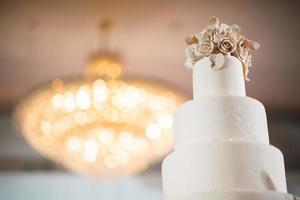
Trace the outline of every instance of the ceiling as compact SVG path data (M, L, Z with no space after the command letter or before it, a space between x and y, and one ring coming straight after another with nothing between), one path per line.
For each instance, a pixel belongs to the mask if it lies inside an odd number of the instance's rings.
M30 0L18 1L10 1L0 0L0 104L2 108L11 106L29 89L40 83L56 77L76 75L81 73L89 55L99 47L100 36L98 28L99 21L107 18L113 21L113 28L111 36L111 46L122 55L126 75L144 76L164 81L186 92L191 95L191 73L183 67L184 53L185 48L184 37L204 28L211 17L215 15L228 24L236 23L242 28L246 36L260 42L261 46L260 50L254 53L253 64L250 73L251 82L247 83L248 95L260 100L269 107L275 110L300 110L300 94L299 90L300 80L298 76L300 72L299 61L300 44L299 39L300 1L235 1L231 0L225 1L145 1L141 0L121 1L34 1Z

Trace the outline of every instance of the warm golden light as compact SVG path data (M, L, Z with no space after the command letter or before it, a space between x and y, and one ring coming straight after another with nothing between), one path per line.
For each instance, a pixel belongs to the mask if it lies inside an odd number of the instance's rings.
M98 150L98 143L95 139L91 138L88 138L85 142L83 154L84 159L88 162L95 162L97 158Z
M173 119L172 115L168 114L163 114L165 115L161 115L159 118L159 122L158 122L160 127L166 129L171 128L173 124Z
M151 139L156 139L160 137L161 135L161 130L159 126L155 124L151 124L147 126L146 131L146 135Z
M117 62L112 60L102 61L98 64L93 61L92 68L87 70L89 74L98 69L97 74L107 74L102 77L70 81L65 82L60 79L56 79L48 86L35 91L17 106L15 115L22 132L30 143L40 152L51 159L61 163L68 169L79 173L101 177L110 177L136 173L145 169L151 163L156 161L169 152L172 146L172 136L171 131L173 123L173 114L179 104L185 100L183 96L172 92L165 86L152 82L132 80L123 80L112 78L120 75ZM108 69L112 63L112 69Z

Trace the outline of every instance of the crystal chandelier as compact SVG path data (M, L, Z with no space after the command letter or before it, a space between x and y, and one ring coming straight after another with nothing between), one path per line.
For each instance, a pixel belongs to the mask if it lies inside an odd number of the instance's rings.
M41 86L22 99L15 109L15 119L21 132L29 143L43 155L52 160L61 164L66 168L74 172L95 177L112 177L137 173L146 169L149 164L158 161L172 149L172 137L171 130L173 122L172 116L177 107L185 100L185 96L156 81L148 81L140 79L130 79L122 77L122 68L118 56L111 53L100 52L92 57L85 70L85 77L70 79L55 79L50 84Z

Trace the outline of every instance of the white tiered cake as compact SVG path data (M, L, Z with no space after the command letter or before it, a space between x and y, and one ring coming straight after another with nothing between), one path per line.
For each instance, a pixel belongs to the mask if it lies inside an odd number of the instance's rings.
M230 44L225 46L229 50L229 54L222 51L219 43L211 39L212 43L206 41L205 37L212 38L211 35L204 35L208 32L213 33L216 28L221 34L218 40L229 39L236 46L244 39L253 47L248 50L254 50L258 48L258 44L247 39L239 33L240 29L235 25L229 26L219 23L218 18L213 18L208 28L202 32L187 39L188 45L186 65L193 69L193 100L187 102L177 110L174 120L175 150L164 161L162 167L164 200L274 200L293 200L292 196L287 193L283 155L278 149L269 144L267 121L264 107L260 102L245 95L245 78L247 81L247 68L252 60L243 60L238 55L240 50L235 46L230 50ZM241 37L231 40L227 35L233 37L235 31ZM219 45L211 48L206 44ZM223 33L223 28L229 32ZM202 56L208 50L206 55ZM247 56L250 56L247 50Z

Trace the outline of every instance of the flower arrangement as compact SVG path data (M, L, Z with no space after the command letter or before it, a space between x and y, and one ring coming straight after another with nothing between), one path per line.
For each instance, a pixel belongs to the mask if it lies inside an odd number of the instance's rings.
M230 55L234 56L239 59L242 63L243 67L243 71L245 80L249 80L248 75L249 70L248 68L252 65L250 51L256 50L261 46L255 41L250 40L241 34L241 30L239 26L235 24L231 25L230 26L220 22L217 17L213 17L210 22L206 29L199 33L196 33L191 36L186 38L186 43L188 44L188 48L186 50L186 55L185 66L189 68L193 68L194 64L199 60L205 57L210 57L212 69L214 70L218 70L222 68L222 60L224 60L224 55Z

